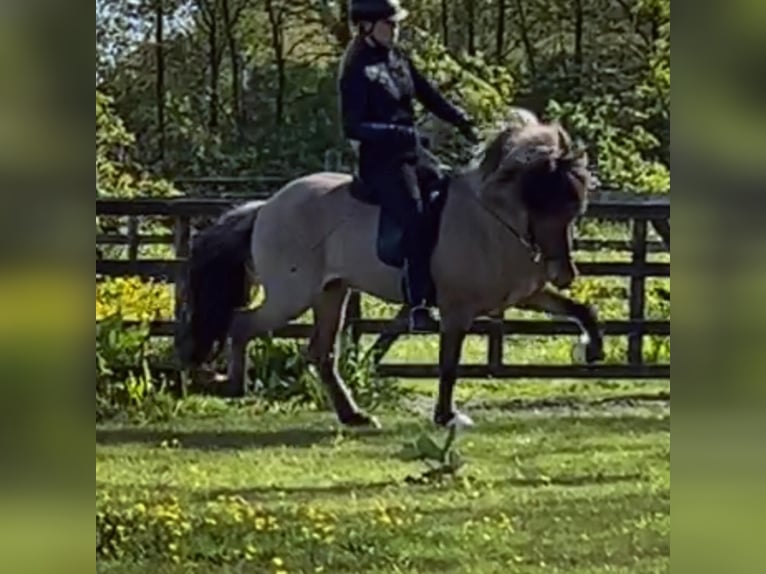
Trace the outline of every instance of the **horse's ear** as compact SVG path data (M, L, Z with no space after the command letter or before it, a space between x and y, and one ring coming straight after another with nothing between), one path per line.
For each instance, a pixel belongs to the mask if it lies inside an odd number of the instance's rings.
M556 123L556 128L558 136L558 141L561 152L561 157L568 157L572 151L572 143L571 138L564 128L558 123Z
M483 179L485 179L497 171L501 164L505 153L505 137L501 134L493 140L486 149L483 157L480 163L480 170Z

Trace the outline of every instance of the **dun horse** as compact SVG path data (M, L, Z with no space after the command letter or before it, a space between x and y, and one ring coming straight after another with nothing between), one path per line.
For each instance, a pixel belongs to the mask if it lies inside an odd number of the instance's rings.
M250 338L275 330L312 308L315 327L308 348L309 359L315 364L341 424L352 426L378 425L375 420L359 408L338 373L336 345L350 288L396 303L402 303L401 270L382 263L377 250L379 207L354 198L350 174L316 173L291 181L265 203L247 203L230 211L197 236L191 257L188 290L189 315L178 348L183 360L196 365L207 360L216 342L220 350L230 336L228 380L241 382L246 374L242 351ZM577 320L587 341L585 357L589 364L603 359L603 343L595 312L590 306L573 301L547 286L566 288L578 274L571 258L572 225L586 207L589 178L586 154L573 151L569 135L557 124L545 124L526 111L522 123L509 124L491 138L479 162L451 174L430 264L439 315L439 358L440 380L433 420L437 425L470 424L470 418L456 410L452 399L464 338L476 317L496 314L509 307L541 311ZM251 282L259 283L265 292L265 301L254 310L234 312L248 305Z

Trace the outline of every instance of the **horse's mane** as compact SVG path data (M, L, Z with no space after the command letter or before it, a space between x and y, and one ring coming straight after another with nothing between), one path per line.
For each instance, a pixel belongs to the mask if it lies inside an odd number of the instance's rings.
M520 193L526 206L537 211L554 211L558 206L575 202L584 210L590 179L587 156L583 151L574 150L569 135L559 123L543 123L533 113L523 109L515 108L509 119L501 123L479 158L478 171L482 183L480 193L487 195L496 194L500 186L506 190L510 183Z

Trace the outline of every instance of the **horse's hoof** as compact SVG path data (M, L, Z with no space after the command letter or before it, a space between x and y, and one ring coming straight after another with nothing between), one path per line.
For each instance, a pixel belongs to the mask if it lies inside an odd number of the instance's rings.
M583 335L581 338L572 348L571 354L573 362L580 364L592 364L598 362L603 361L605 357L602 341L591 340L587 335Z
M586 346L585 351L585 359L588 364L592 364L603 361L605 357L605 353L601 344L592 344Z
M344 426L352 428L358 428L381 429L382 425L376 417L360 412L356 412L350 416L342 418L340 421Z
M447 422L446 427L450 428L454 427L458 429L471 427L475 426L473 419L469 416L465 414L460 412L456 412L452 418Z
M467 415L458 411L457 411L444 416L436 415L434 421L439 426L446 428L454 428L458 429L471 427L475 426L473 419Z

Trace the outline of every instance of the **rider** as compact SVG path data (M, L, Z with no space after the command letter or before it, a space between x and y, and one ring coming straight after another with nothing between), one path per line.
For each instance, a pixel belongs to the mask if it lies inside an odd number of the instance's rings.
M410 307L410 331L427 331L432 317L426 303L429 262L424 240L420 236L419 207L415 197L420 197L413 168L417 162L418 135L414 123L413 99L417 99L434 115L458 128L472 143L478 140L473 122L464 111L447 101L415 67L409 57L396 45L398 25L409 13L395 0L350 0L350 19L357 33L348 46L341 65L339 85L342 122L345 136L358 147L358 170L360 178L373 189L378 202L399 222L404 231L406 294Z

